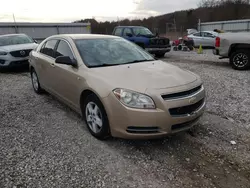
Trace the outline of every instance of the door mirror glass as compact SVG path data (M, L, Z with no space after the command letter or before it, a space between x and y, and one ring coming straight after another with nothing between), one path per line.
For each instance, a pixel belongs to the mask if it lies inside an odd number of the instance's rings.
M56 63L61 64L70 65L74 67L77 67L77 63L75 59L72 59L68 56L61 56L57 57L55 61Z

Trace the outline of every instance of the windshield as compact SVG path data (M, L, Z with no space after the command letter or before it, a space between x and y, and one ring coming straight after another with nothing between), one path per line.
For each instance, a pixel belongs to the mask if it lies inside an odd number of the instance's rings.
M133 31L135 35L153 35L153 34L149 29L142 27L137 27L133 28Z
M33 43L34 41L32 39L25 35L12 35L10 36L4 36L0 37L0 46L4 46L13 45L20 44Z
M120 38L112 38L108 39L80 39L76 40L76 45L81 56L85 64L89 67L106 66L119 65L129 63L135 63L143 61L153 61L154 59L152 56L136 45L124 39Z

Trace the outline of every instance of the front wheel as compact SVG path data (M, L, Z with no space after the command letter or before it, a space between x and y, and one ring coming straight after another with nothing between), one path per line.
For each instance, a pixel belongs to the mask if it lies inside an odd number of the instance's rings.
M246 50L237 50L237 51L231 54L230 59L230 63L233 69L240 70L245 70L249 68L250 66L250 53Z
M105 110L101 102L96 95L92 94L88 96L84 102L83 108L83 112L82 112L88 128L91 134L95 137L102 140L108 138L110 135L108 118Z

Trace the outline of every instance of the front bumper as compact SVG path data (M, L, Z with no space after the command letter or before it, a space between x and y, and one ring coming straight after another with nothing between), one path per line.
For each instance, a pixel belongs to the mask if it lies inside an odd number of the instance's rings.
M0 56L0 67L7 67L5 68L10 67L10 68L13 67L20 67L29 65L28 58L29 57L24 57L20 58L19 56L19 58L10 56L11 55L8 55L4 56Z
M190 129L203 113L205 108L205 91L203 87L197 92L193 95L183 98L176 99L170 100L165 100L159 95L155 96L153 95L149 95L154 99L157 109L137 109L129 108L121 104L116 97L112 93L102 101L105 107L108 117L112 136L117 137L129 139L148 139L162 137L171 134ZM179 116L175 116L171 115L169 109L191 105L190 104L191 99L194 103L203 100L202 104L196 109L193 113Z
M171 50L171 46L167 46L169 47L159 48L151 48L149 47L144 49L150 53L154 54L155 53L164 53L172 51Z

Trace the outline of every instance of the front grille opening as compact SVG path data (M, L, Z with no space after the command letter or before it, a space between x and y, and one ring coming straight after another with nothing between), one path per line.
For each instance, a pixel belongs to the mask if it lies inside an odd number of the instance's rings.
M173 131L182 129L187 128L193 123L199 119L200 118L197 118L191 121L180 124L178 124L172 125L171 130Z
M198 102L194 104L186 106L175 108L173 108L169 109L170 115L175 116L181 116L191 114L196 111L203 105L204 101L204 99L203 99Z
M33 50L31 49L27 50L23 50L13 51L9 53L14 57L25 57L29 56L29 53Z
M163 95L162 96L163 99L166 100L181 98L189 96L199 91L202 87L202 85L199 86L194 88L190 90L177 93L175 93Z
M169 43L169 39L159 38L152 38L154 39L150 39L150 44L153 45L168 45Z
M5 62L5 60L0 59L0 64L4 64Z
M129 133L140 134L148 134L159 133L159 128L157 127L139 127L132 126L128 127L126 131Z

